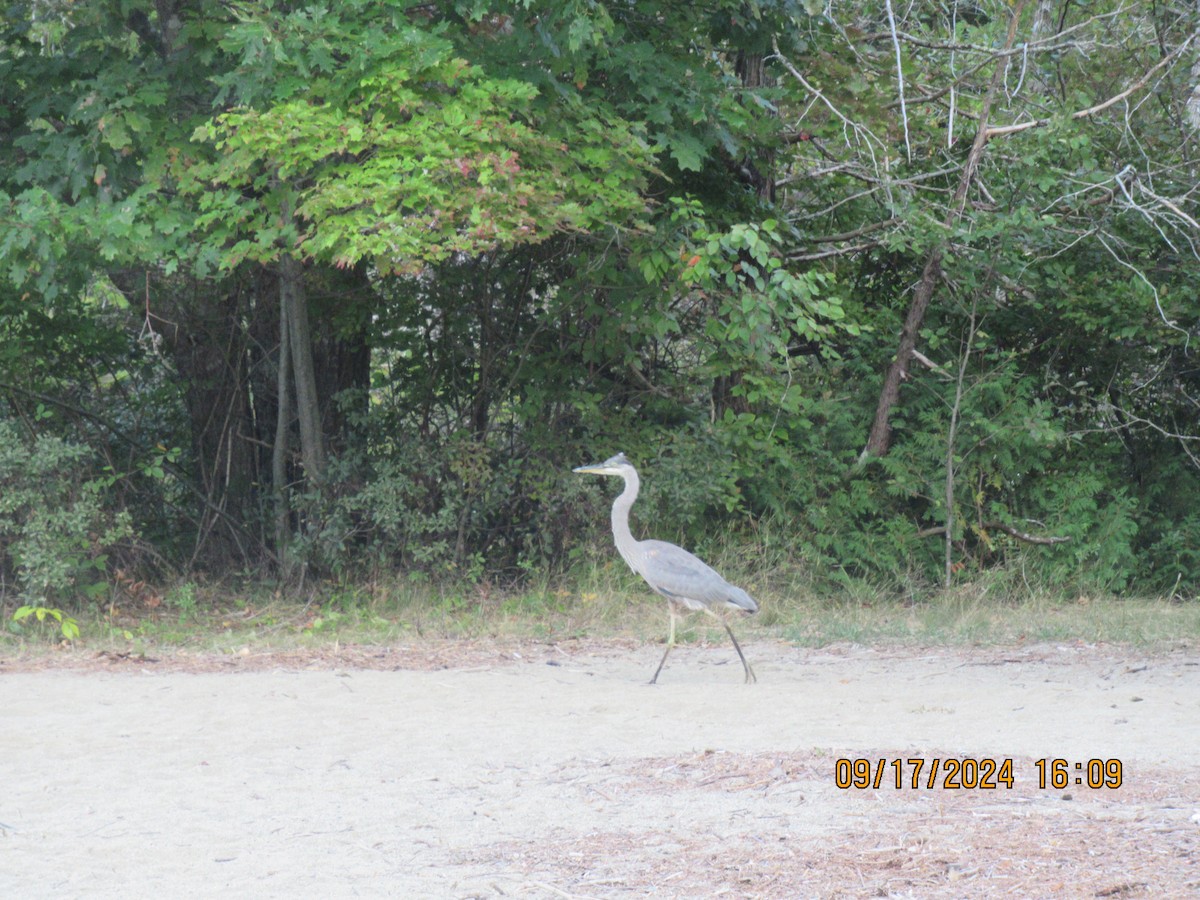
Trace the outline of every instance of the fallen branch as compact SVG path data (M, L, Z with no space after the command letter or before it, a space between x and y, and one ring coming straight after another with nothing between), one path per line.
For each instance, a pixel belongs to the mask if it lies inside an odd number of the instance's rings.
M1025 542L1038 545L1053 545L1070 542L1072 538L1064 536L1040 536L1021 531L1013 526L998 522L991 521L982 523L982 528L1000 531ZM947 532L945 526L938 526L917 531L917 537L927 537L943 535Z
M998 530L1027 543L1042 545L1052 545L1070 542L1072 538L1063 536L1038 536L1023 532L1010 525L997 522L985 522L982 526L986 529Z

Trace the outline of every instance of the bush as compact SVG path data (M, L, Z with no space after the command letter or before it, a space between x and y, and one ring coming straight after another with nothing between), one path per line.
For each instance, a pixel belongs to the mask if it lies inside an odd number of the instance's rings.
M0 420L0 568L5 584L15 581L19 598L35 608L78 602L85 597L96 597L109 589L105 577L111 548L132 535L129 513L106 508L106 493L115 480L92 469L89 448L44 435L28 440L14 422Z

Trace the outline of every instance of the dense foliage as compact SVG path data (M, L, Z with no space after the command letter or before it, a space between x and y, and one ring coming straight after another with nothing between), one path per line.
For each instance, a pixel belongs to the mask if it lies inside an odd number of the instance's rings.
M519 579L566 571L605 536L607 494L568 470L623 449L649 476L637 515L656 535L706 546L743 543L818 586L859 579L904 592L986 576L1058 591L1200 592L1200 298L1200 158L1200 16L1194 3L952 2L935 6L747 0L349 2L45 0L10 4L0 31L0 223L0 567L6 591L26 605L87 597L119 567L158 579L185 572L356 577L391 570L410 578Z

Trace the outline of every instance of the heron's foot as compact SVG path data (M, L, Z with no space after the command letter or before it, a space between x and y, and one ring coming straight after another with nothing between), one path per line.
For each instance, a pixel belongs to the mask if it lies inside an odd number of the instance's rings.
M747 665L745 676L744 683L748 684L757 682L756 676L752 669Z

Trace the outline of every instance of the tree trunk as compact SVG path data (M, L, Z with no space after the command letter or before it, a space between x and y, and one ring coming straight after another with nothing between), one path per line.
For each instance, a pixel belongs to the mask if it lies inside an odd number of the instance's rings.
M741 161L742 175L753 187L760 200L769 204L775 201L775 152L764 148L757 158L746 157ZM758 89L774 86L775 80L768 73L766 63L767 56L761 52L745 51L738 51L735 61L735 71L744 87L751 89Z
M292 374L299 423L301 456L307 480L319 485L324 477L326 457L315 366L313 360L312 339L303 279L303 267L293 256L284 255L279 263L280 291L280 314L287 328Z
M867 443L860 457L860 463L870 456L884 456L889 448L891 434L890 415L898 401L901 382L907 377L908 365L912 357L918 335L937 283L940 279L943 250L939 247L930 251L902 329L896 354L888 368Z
M277 374L277 407L275 437L272 449L272 485L274 497L275 529L275 548L277 554L286 566L290 511L288 493L287 461L292 414L291 393L291 359L288 320L280 311L279 348Z
M891 433L890 414L898 402L901 383L906 379L916 340L937 284L941 277L944 248L936 245L929 253L902 330L897 351L887 370L868 440L859 458L860 465L872 456L883 456L889 451ZM958 221L964 209L967 195L988 140L990 110L1002 84L1005 66L1003 57L993 61L995 68L979 114L977 132L963 167L959 182L943 223L948 232ZM1005 49L1011 49L1024 4L1020 1L1011 13Z

